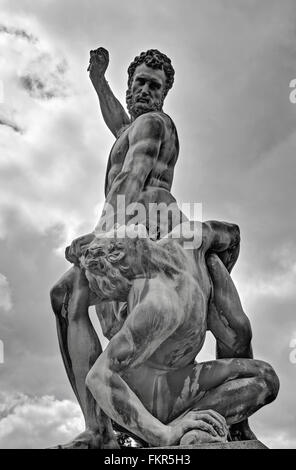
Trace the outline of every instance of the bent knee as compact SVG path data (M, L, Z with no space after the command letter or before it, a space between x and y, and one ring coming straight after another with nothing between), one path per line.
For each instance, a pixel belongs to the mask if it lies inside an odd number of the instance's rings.
M267 399L266 403L269 403L275 400L277 396L279 391L280 385L279 379L275 371L271 365L263 361L256 361L259 368L260 374L266 383Z
M268 402L271 402L275 400L278 394L280 386L279 378L273 368L269 365L269 367L266 373L266 378L265 378L267 385L269 393L268 400Z

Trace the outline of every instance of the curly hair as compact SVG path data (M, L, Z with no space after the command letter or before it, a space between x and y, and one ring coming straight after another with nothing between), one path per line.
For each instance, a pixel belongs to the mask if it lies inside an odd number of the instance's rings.
M131 239L126 237L119 240L115 238L97 238L93 240L84 254L80 259L81 264L86 269L85 273L89 283L90 289L102 300L126 300L129 291L132 285L132 280L139 276L133 272L133 260L137 260L143 277L150 278L152 273L162 273L171 279L178 275L183 271L187 261L183 248L178 243L173 245L170 239L163 239L156 242L146 238L142 239L138 237ZM129 254L129 263L126 258L128 252Z
M133 76L135 71L138 66L144 63L148 66L154 69L162 69L166 76L166 84L164 92L164 98L172 87L174 80L175 71L171 63L171 61L166 55L155 49L150 49L149 51L143 52L135 58L128 68L128 88L130 88L132 81Z
M110 241L107 245L101 240L95 239L80 259L82 266L86 269L85 273L89 283L90 289L100 298L106 300L114 297L114 292L117 291L117 296L124 295L128 292L131 285L129 278L130 267L124 264L124 259L126 254L123 249L123 245L115 240Z

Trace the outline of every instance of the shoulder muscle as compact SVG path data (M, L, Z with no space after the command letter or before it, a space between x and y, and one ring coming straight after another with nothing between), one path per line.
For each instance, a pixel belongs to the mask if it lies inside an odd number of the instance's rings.
M131 130L129 137L130 143L134 143L136 141L144 139L153 139L157 140L162 139L165 133L166 127L165 122L159 113L148 113L144 114L137 118Z

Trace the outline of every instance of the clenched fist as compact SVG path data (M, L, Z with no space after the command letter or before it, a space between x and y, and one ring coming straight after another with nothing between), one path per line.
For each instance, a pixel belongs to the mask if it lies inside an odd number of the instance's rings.
M90 60L88 68L90 78L94 86L96 86L100 80L104 77L104 75L109 63L109 54L107 50L102 47L98 48L98 49L90 51Z

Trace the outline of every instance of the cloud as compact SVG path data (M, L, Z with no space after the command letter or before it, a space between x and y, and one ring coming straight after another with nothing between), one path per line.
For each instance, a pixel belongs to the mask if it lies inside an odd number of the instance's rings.
M50 99L59 96L63 96L60 90L54 88L52 84L48 87L46 83L42 82L40 78L37 75L27 74L20 77L20 82L23 88L29 92L30 96L41 99Z
M253 298L253 302L259 299L281 299L288 302L290 298L296 301L296 294L295 290L296 278L296 262L289 267L290 261L294 261L293 256L289 255L287 265L283 266L284 257L279 256L275 266L267 271L266 272L262 266L262 272L257 271L256 278L248 278L245 274L244 279L244 283L242 288L245 296Z
M5 126L6 126L16 132L22 134L24 130L20 127L16 121L15 116L15 112L8 106L3 103L3 104L0 105L0 125Z
M87 185L88 171L99 176L104 183L104 167L100 159L100 154L97 150L102 140L99 135L95 144L91 142L97 133L96 121L87 118L88 100L81 92L77 95L68 64L64 56L41 37L37 44L29 42L21 45L17 40L0 39L0 46L2 50L3 74L4 102L0 107L0 130L1 136L0 145L1 153L0 166L1 170L0 199L1 212L0 221L0 236L4 237L8 231L4 221L6 213L15 209L19 210L41 231L67 220L67 244L79 231L78 226L84 225L79 214L85 213L87 220L87 215L92 224L88 231L94 227L93 216L94 208L97 202L96 190L97 186L93 184L92 197L89 191L86 199L82 199L83 189ZM17 138L11 139L11 128L16 132ZM73 187L81 186L80 190L73 192ZM89 197L93 198L93 205L89 205ZM46 199L47 211L42 204Z
M65 247L65 236L67 229L62 225L51 226L51 228L36 230L35 225L35 220L29 220L20 210L15 212L9 211L6 215L4 224L8 229L8 234L0 242L0 264L2 272L9 281L9 286L13 303L11 311L7 314L0 315L0 338L4 344L5 361L1 366L1 388L10 393L18 391L31 395L53 395L61 399L66 398L75 399L64 368L57 337L55 316L51 308L49 294L51 288L63 273L70 268L70 264L56 251L59 246Z
M13 35L13 40L2 36L1 40L4 57L10 57L15 60L13 69L4 70L2 78L5 86L6 79L15 77L14 82L29 93L30 96L36 99L51 99L57 97L65 97L73 92L72 86L67 76L68 65L64 57L42 40L31 40L25 44L19 44L18 37L32 38L33 36L23 30L16 28L8 27L3 25L0 29L0 35L2 31L9 32Z
M19 37L28 41L32 43L37 43L38 41L38 39L31 34L28 33L24 30L19 28L12 27L8 27L5 25L1 24L0 27L0 34L3 33L4 33L18 37Z
M21 393L12 395L0 393L0 449L31 449L46 448L70 441L72 439L83 430L83 419L78 405L69 400L58 400L52 396L38 396L32 397Z
M21 133L22 133L22 129L21 128L17 126L17 124L9 120L4 118L0 118L0 125L6 126L10 128L16 132Z
M57 59L48 53L40 53L35 59L28 62L19 78L20 85L28 92L30 96L36 99L51 99L57 97L66 97L73 92L71 85L66 75L68 68L67 63L65 59Z

